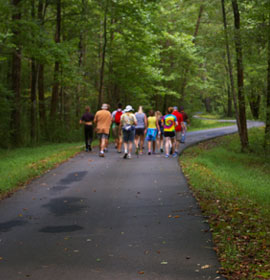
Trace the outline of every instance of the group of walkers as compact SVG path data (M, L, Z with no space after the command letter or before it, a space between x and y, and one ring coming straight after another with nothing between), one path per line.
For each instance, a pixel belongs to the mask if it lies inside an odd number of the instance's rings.
M144 141L147 140L147 151L148 155L154 154L158 151L163 154L165 147L165 157L168 158L171 154L173 158L178 156L180 143L185 143L185 138L187 127L188 117L183 108L171 107L167 108L167 113L163 116L160 111L149 110L148 117L144 112L142 106L139 106L138 110L135 114L131 105L127 105L124 110L120 102L117 109L111 113L110 113L108 104L103 104L100 110L96 112L95 116L90 113L90 107L86 105L85 112L79 122L84 125L86 151L91 151L92 149L91 145L93 137L93 130L94 124L99 142L99 156L103 158L108 150L108 142L111 126L112 128L112 133L115 140L115 147L118 153L122 153L122 142L124 146L124 159L131 158L131 156L134 142L135 143L136 155L143 154L144 145Z

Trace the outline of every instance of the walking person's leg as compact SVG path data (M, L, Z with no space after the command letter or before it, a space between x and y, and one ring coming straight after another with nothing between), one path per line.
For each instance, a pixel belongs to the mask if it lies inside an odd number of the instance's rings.
M86 125L84 128L85 142L85 149L87 153L89 151L88 142L88 133Z
M169 157L170 149L170 137L165 137L165 157Z
M143 133L140 137L140 154L144 153L143 152L144 140L144 135Z

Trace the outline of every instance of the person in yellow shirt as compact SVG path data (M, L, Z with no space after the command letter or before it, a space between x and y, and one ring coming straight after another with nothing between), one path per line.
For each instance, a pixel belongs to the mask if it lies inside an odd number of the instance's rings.
M147 128L146 139L148 142L148 155L151 155L151 153L155 154L155 149L156 137L159 132L160 134L160 129L158 121L153 110L151 110L150 109L148 118L147 120L148 126Z

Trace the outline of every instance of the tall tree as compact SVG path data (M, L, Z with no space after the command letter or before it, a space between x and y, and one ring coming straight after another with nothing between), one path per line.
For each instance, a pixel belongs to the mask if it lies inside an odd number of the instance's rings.
M246 116L246 110L244 90L244 69L243 65L242 44L241 38L240 19L240 14L237 0L232 0L232 4L234 16L235 36L236 59L237 69L238 92L239 119L240 130L240 134L241 147L244 152L247 149L249 144L248 141L247 123Z
M51 124L55 123L58 108L59 96L59 87L60 67L60 63L58 58L56 58L54 69L54 79L52 92L51 103L51 110L50 114ZM57 0L56 5L57 16L56 17L56 26L55 41L58 45L61 41L61 0Z
M268 60L267 79L267 86L266 103L266 118L265 137L265 141L264 143L266 150L270 151L270 11L269 9L268 20L268 45L267 50L268 56Z
M20 144L21 140L21 55L22 51L19 36L20 38L20 26L21 14L20 7L22 0L12 0L12 5L13 9L12 16L12 24L13 42L15 46L12 54L11 87L14 94L14 106L11 117L11 130L14 144L16 145Z
M235 86L233 74L233 68L231 60L231 55L230 51L228 35L227 20L226 12L225 7L225 0L221 0L222 13L223 17L223 21L225 38L226 51L228 67L228 70L230 82L230 87L228 87L228 91L231 91L232 96L234 105L236 119L238 128L238 132L240 133L240 125L238 109L237 103L237 99L235 90ZM229 99L228 102L230 102Z

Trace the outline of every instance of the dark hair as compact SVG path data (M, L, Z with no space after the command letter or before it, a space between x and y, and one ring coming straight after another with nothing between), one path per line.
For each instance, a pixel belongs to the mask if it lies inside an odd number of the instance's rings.
M90 107L88 106L86 106L85 109L86 112L90 112Z
M121 108L122 110L122 103L118 103L118 108Z
M148 116L154 116L154 111L152 110L150 110L148 114L150 115Z
M180 106L180 111L183 111L184 109L184 107L182 106Z

